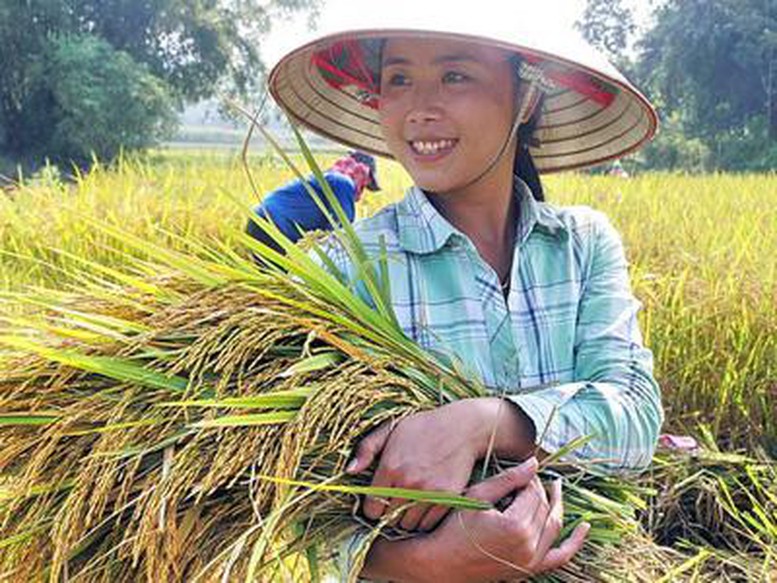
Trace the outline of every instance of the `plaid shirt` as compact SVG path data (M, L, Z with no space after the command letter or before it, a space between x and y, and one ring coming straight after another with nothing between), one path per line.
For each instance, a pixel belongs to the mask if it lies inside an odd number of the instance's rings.
M377 255L381 236L385 237L393 308L406 335L433 352L451 352L495 394L504 394L534 421L541 449L551 453L575 438L592 434L594 438L571 456L594 461L601 470L613 472L643 469L650 463L663 419L659 388L652 375L652 354L643 344L636 316L641 305L630 292L626 260L620 237L604 214L586 207L558 207L535 201L525 184L516 178L515 194L519 208L509 294L505 302L496 272L482 259L469 238L442 217L420 189L412 187L404 199L381 210L374 216L356 223L355 228L368 253ZM355 278L343 249L329 246L328 253L344 275ZM356 536L346 544L346 564L351 553L364 538Z

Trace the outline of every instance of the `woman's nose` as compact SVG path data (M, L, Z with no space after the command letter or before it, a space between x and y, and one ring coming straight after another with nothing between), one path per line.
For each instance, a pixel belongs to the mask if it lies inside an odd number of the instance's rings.
M427 87L419 86L415 88L410 109L407 115L407 120L414 123L423 123L440 120L442 112L439 100L438 88L430 86Z

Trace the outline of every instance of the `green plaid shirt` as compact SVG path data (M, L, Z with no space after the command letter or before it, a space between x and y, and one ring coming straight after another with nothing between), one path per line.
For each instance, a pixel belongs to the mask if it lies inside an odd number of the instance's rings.
M652 374L652 354L643 344L636 316L641 305L631 293L625 256L620 237L604 214L586 207L558 207L535 201L525 184L516 178L515 194L519 205L518 221L509 292L506 302L495 271L482 259L470 239L442 217L420 189L412 187L403 200L354 225L368 253L378 255L381 236L386 243L393 308L406 335L434 353L452 353L495 394L505 394L534 421L542 450L553 452L576 437L591 435L595 437L572 456L591 461L606 472L642 470L650 463L663 419L659 388ZM363 532L350 538L341 549L340 566L345 576L351 571L358 548L368 540ZM340 270L352 280L356 277L342 248L331 244L326 251Z
M405 334L432 352L452 353L495 394L505 394L534 420L542 449L551 453L578 436L596 436L574 456L597 461L600 468L611 471L643 469L650 463L663 417L658 387L652 375L652 354L643 344L636 317L641 304L631 293L622 241L604 214L586 207L558 207L535 201L522 181L515 179L519 210L509 294L505 302L496 273L480 256L472 242L441 215L418 187L412 187L401 201L354 225L368 253L377 255L381 235L387 247L392 304ZM355 278L343 249L331 245L326 251L346 277Z

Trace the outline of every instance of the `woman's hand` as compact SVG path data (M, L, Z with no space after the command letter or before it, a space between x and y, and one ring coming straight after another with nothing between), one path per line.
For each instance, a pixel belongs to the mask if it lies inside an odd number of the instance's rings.
M557 547L553 545L562 528L563 510L560 479L551 486L549 497L536 475L538 464L533 457L522 464L475 485L466 491L465 495L494 503L511 494L516 496L505 510L473 511L454 511L435 532L404 541L377 541L371 548L362 576L407 581L444 581L454 583L521 579L563 566L581 549L590 526L584 523L577 527L568 538Z
M550 488L550 499L536 474L537 466L536 458L531 458L527 462L475 485L466 492L467 496L487 500L492 502L517 491L515 498L504 511L492 510L483 512L455 511L429 538L429 545L439 550L439 556L448 556L447 564L440 565L445 573L438 573L439 580L468 582L523 578L556 569L567 563L581 549L590 526L585 523L578 526L569 537L557 547L553 547L563 525L563 509L561 479L554 481Z
M390 424L384 424L363 439L357 449L356 456L346 470L353 474L367 469L378 456L380 460L372 481L373 486L462 492L470 480L474 465L487 451L491 437L495 436L495 452L516 459L522 459L529 455L533 447L534 429L517 407L498 398L466 399L402 419L393 429ZM398 520L400 526L407 530L419 529L426 531L432 530L448 511L445 507L417 504L406 511ZM369 497L364 501L363 512L368 518L377 519L386 512L392 512L405 501L401 499L385 501Z

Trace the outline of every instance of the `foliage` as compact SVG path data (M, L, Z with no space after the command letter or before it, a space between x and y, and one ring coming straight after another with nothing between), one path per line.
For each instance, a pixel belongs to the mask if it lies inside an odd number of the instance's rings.
M710 153L709 148L705 142L699 138L691 138L687 136L677 115L669 114L663 121L659 134L635 157L639 161L641 170L650 169L680 170L693 173L700 173L710 170Z
M147 67L138 64L126 53L114 49L105 41L89 35L54 38L51 48L52 53L47 59L48 66L44 75L45 83L53 100L52 124L48 141L37 143L41 154L47 153L57 162L64 154L74 163L86 167L93 156L106 160L114 159L121 148L138 149L152 144L169 133L175 121L170 99L163 83L148 72Z
M762 115L756 115L749 118L743 126L734 128L726 132L722 132L716 136L715 145L717 156L717 166L737 171L749 171L764 172L777 170L777 140L770 137L769 121Z
M258 95L263 71L260 55L261 40L275 18L284 17L297 10L315 8L319 0L219 0L106 0L36 0L29 2L3 2L0 7L0 71L0 153L13 159L42 161L43 157L80 158L85 151L106 149L100 144L72 142L72 138L54 141L68 149L60 151L47 150L52 144L52 128L58 124L64 80L53 86L48 77L57 66L56 57L63 58L63 39L69 39L71 59L80 53L82 64L98 65L86 55L100 42L112 46L111 66L100 67L90 74L96 79L109 70L115 75L128 75L123 81L117 77L102 90L101 100L112 91L111 85L130 88L147 91L142 97L149 120L141 125L153 127L164 123L171 113L169 104L162 116L159 105L162 92L175 106L214 95L218 91ZM89 112L94 106L93 96L84 95L76 104L77 94L67 90L66 111ZM122 135L127 147L143 141L143 134ZM125 101L114 106L108 118L119 119ZM86 37L92 37L91 48L75 46L76 38L87 44ZM138 132L137 121L125 124ZM111 140L117 137L100 135L100 139ZM95 137L91 130L84 138Z
M777 116L766 107L777 108L777 10L772 3L759 0L721 0L714 2L703 0L673 0L658 8L655 27L640 41L642 52L640 62L642 77L658 93L663 104L673 110L682 109L686 117L686 129L694 135L710 138L719 132L741 127L754 115L760 114L777 124ZM777 125L770 129L773 138L777 138Z
M672 0L656 3L650 24L636 44L637 51L632 60L624 56L629 34L634 31L632 13L618 0L588 0L585 12L578 26L589 40L604 50L648 95L657 106L665 129L640 159L647 168L656 169L763 171L777 168L774 153L777 142L777 5L773 1L753 0Z
M719 132L712 138L695 137L685 130L685 125L676 111L664 119L658 136L641 151L629 159L628 164L635 170L659 169L697 173L707 172L722 168L729 171L744 172L769 172L777 169L777 142L769 137L766 119L761 115L755 115L746 120L743 126Z
M576 23L576 27L590 44L600 49L614 62L624 66L628 59L624 56L624 52L629 46L630 40L636 31L636 25L631 11L623 5L623 0L588 0L580 20Z

